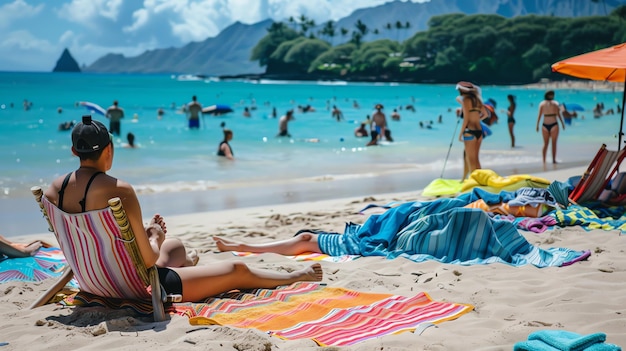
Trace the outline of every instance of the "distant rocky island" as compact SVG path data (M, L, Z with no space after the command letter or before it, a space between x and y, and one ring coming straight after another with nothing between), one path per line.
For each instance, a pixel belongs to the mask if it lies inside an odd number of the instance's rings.
M66 47L61 56L57 61L55 66L52 72L82 72L77 62L70 53Z

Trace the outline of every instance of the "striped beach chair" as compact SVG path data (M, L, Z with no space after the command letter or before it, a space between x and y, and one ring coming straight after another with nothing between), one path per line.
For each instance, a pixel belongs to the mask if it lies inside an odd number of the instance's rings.
M160 284L156 266L146 267L141 256L134 234L119 198L113 198L108 201L109 208L74 214L66 213L47 200L39 186L31 189L49 226L50 230L54 232L60 247L68 263L68 267L61 278L31 305L31 309L45 304L75 276L81 290L102 297L148 301L152 301L154 321L162 321L166 319L163 303L167 301Z
M598 200L599 196L609 183L614 173L618 170L621 163L626 155L626 149L622 149L617 151L612 151L607 149L606 144L603 144L583 175L569 196L570 201L574 203L581 203Z

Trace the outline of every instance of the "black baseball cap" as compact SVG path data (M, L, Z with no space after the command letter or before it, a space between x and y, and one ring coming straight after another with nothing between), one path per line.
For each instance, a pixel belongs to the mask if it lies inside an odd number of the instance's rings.
M105 148L110 143L112 138L107 129L101 122L93 120L90 115L84 115L82 118L82 122L77 124L73 129L72 134L72 144L77 153L89 153L101 150Z

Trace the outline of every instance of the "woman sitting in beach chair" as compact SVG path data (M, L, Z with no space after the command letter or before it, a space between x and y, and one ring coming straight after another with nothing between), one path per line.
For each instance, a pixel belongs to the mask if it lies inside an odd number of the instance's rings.
M105 173L112 167L114 148L111 135L102 123L92 120L90 116L83 116L82 122L76 125L72 132L72 152L80 158L80 168L54 180L44 194L44 202L68 214L77 214L100 210L109 207L108 199L121 198L130 226L135 234L135 239L146 267L158 266L159 276L168 276L167 282L162 282L167 294L182 295L182 301L200 301L208 297L234 289L269 288L301 281L321 281L323 273L320 264L314 264L306 268L287 273L276 272L252 268L241 262L214 262L209 266L195 265L198 257L188 254L180 239L166 237L167 228L163 218L156 213L149 225L144 228L140 205L133 187L129 184Z

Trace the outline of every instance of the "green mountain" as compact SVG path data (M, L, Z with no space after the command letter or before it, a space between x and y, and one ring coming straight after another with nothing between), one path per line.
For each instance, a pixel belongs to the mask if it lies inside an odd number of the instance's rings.
M392 1L379 6L356 10L349 16L334 22L338 33L333 37L318 36L334 45L350 41L351 33L356 29L355 25L359 21L367 26L369 32L363 37L364 41L383 39L402 41L410 37L416 32L427 30L429 20L432 16L452 13L477 14L496 14L509 18L517 16L533 14L561 17L576 17L608 14L619 5L626 4L626 0L469 0L432 0L428 2L416 3L408 1ZM107 54L83 70L89 72L120 73L159 73L207 75L212 76L263 73L265 69L256 62L250 61L251 50L266 34L273 21L269 19L250 25L238 22L226 28L215 37L209 38L201 42L192 42L180 48L168 48L151 50L134 57L128 57L118 54ZM318 23L312 32L317 33L322 29L323 23ZM344 36L340 35L341 27L349 32ZM296 27L297 23L288 23L285 19L286 24Z

